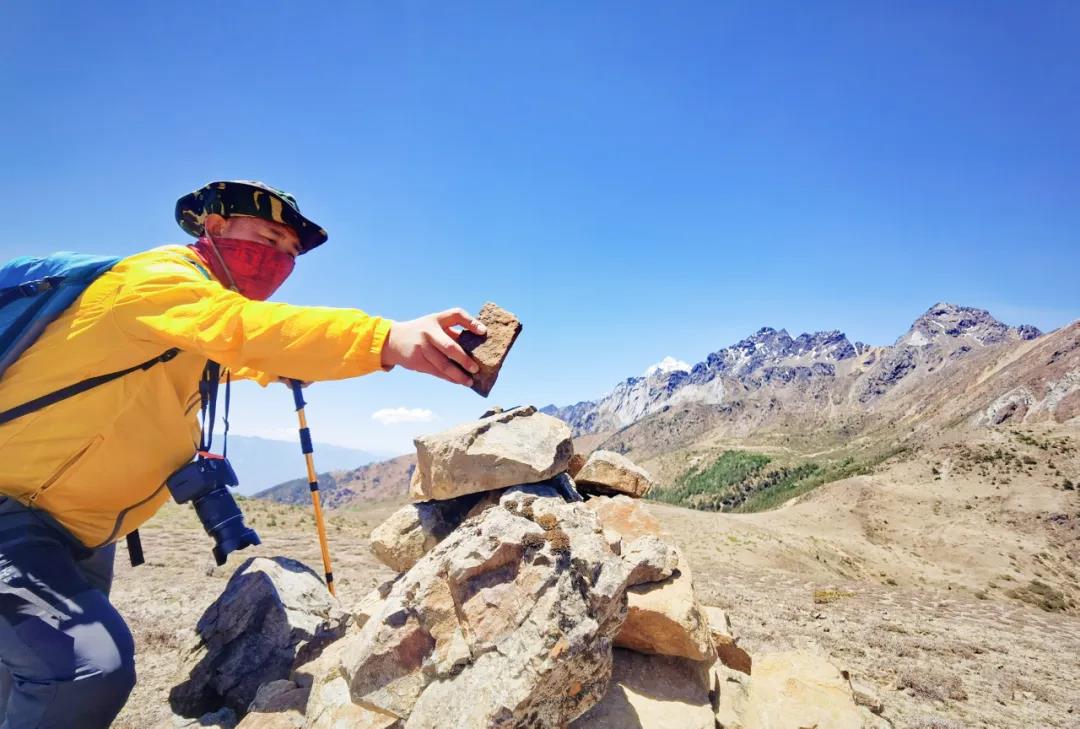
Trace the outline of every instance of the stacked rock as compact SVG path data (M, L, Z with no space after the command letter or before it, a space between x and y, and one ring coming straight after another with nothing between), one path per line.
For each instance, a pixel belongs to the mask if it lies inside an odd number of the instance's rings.
M784 675L785 667L806 665L769 659L761 686L749 677L753 662L732 636L726 615L697 601L688 561L640 500L655 485L650 475L620 454L599 450L585 459L575 455L568 425L529 406L492 412L482 419L415 440L418 464L410 486L412 500L373 531L370 545L376 556L399 574L353 606L353 626L312 660L295 662L288 677L268 675L240 728L284 727L393 729L525 727L731 729L779 726L802 711L808 721L797 726L863 727L849 690L844 703L826 691L827 714L797 706L806 690L794 690L779 724L765 698L798 683L799 675ZM307 692L286 717L280 703ZM807 683L820 688L822 666Z

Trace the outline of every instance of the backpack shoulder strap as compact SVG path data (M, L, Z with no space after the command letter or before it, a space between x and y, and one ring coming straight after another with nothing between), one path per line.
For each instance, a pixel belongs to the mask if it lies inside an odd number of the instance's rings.
M139 370L147 370L160 362L166 362L174 358L179 352L179 348L172 348L159 355L138 365L120 371L88 378L45 395L0 413L0 425L58 402L69 398Z

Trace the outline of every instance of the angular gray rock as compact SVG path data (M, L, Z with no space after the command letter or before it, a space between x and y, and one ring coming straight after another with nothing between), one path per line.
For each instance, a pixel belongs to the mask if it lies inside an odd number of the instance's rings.
M265 684L259 688L242 721L237 725L237 729L303 729L305 723L304 714L310 687L301 687L292 681L281 679Z
M254 699L258 688L272 681L288 678L294 662L301 663L325 646L343 635L350 620L349 614L341 608L315 572L301 563L284 557L264 558L248 559L238 568L217 600L207 609L196 626L196 634L182 653L179 674L183 680L171 690L169 700L173 711L184 716L196 717L224 706L238 713L244 712Z
M613 451L597 450L592 453L575 477L575 481L582 492L608 495L623 494L633 497L641 497L646 495L655 483L651 475L645 470L624 456Z
M417 451L417 468L410 486L410 497L415 501L448 499L459 496L545 480L565 471L574 449L569 427L558 419L537 412L534 406L525 406L460 425L439 433L418 437L414 441Z
M675 548L657 536L651 535L644 535L624 546L620 541L620 553L624 560L634 566L627 580L628 587L632 587L645 583L662 581L670 577L679 566L679 554Z
M566 503L551 485L533 484L506 490L498 503L464 524L420 560L396 582L382 606L359 633L340 641L341 670L356 705L402 718L407 729L470 727L563 727L596 703L606 689L611 668L611 644L626 615L625 585L634 570L664 569L664 564L645 566L615 555L606 542L596 515L580 503ZM655 550L642 549L630 560L651 558Z
M198 717L186 717L174 715L168 720L159 723L156 729L234 729L238 722L235 712L227 708L223 708L216 711L207 713Z

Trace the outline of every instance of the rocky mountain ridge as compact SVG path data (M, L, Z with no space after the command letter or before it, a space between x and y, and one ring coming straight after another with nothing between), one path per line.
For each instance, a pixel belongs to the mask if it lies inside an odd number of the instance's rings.
M987 347L999 347L1034 339L1042 333L1031 325L1009 326L999 321L985 310L940 302L922 314L892 346L876 346L851 341L839 330L805 333L793 338L786 330L763 327L749 337L711 354L688 370L657 370L652 375L627 378L602 398L562 407L550 405L540 410L567 421L576 435L618 430L672 406L689 404L726 405L754 396L782 402L787 410L818 406L824 400L854 411L872 408L874 404L904 384Z

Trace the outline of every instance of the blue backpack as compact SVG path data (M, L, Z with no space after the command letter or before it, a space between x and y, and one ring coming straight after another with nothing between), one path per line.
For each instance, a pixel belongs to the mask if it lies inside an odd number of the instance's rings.
M41 334L49 323L56 319L98 276L110 270L121 258L61 252L44 257L19 257L0 267L0 377ZM4 423L138 370L145 369L174 358L180 350L172 348L148 361L125 370L89 378L0 413L0 425Z

